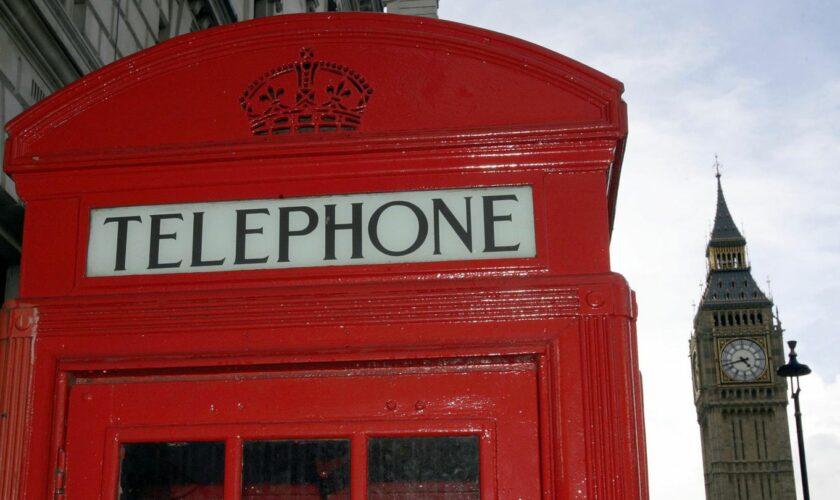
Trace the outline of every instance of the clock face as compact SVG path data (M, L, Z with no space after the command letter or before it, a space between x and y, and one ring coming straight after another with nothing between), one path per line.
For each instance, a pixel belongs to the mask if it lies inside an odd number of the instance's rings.
M767 356L762 346L753 340L747 339L736 339L726 344L721 351L720 359L722 371L731 381L746 382L754 380L763 374L767 365Z

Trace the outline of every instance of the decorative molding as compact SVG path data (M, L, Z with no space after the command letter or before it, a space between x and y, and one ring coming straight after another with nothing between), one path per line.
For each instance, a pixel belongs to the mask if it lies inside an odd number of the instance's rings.
M7 499L19 498L21 474L25 458L27 420L33 365L33 345L38 323L38 311L32 307L10 305L4 308L0 314L0 373L0 498Z
M373 89L360 74L341 64L314 59L315 54L313 49L305 47L300 50L300 60L279 66L267 72L252 83L240 98L240 104L248 116L253 135L262 136L295 133L353 131L359 127L363 113L373 93Z
M615 444L620 437L620 429L615 429L616 413L612 394L615 376L612 369L609 340L608 322L607 316L582 317L581 358L583 365L582 382L584 386L583 410L587 424L586 447L588 471L588 491L585 498L593 500L624 498L626 486L620 473L621 452Z
M346 155L353 155L369 163L381 163L384 171L393 172L393 164L386 161L397 158L404 161L408 152L413 160L459 160L467 164L481 165L492 161L493 171L538 169L567 170L567 163L576 163L575 171L606 171L612 168L617 160L615 156L615 142L620 135L616 130L593 127L571 128L560 130L534 129L514 132L499 130L483 130L465 131L456 137L440 133L379 133L374 136L335 134L320 143L318 150L313 150L311 142L290 136L282 145L272 142L232 141L220 144L162 146L153 148L125 148L103 157L101 151L76 150L56 155L43 156L17 161L6 169L15 173L119 167L125 166L138 167L166 165L199 165L208 166L251 161L272 160L282 169L291 160L317 157L324 165L337 164L346 165ZM552 154L552 161L531 159L527 154ZM305 176L316 177L320 174L309 170ZM588 145L582 152L579 147L582 141ZM448 167L454 171L461 171L463 167Z
M648 494L644 428L642 422L634 418L628 419L628 415L636 414L640 419L641 396L639 372L635 360L635 331L632 323L611 313L598 316L582 316L580 323L580 347L582 396L582 406L584 437L587 469L585 493L581 492L574 498L585 498L589 500L608 500L628 498L647 498ZM629 347L634 354L626 358L623 353Z
M40 303L39 334L44 335L129 334L137 331L140 324L145 334L190 331L274 329L285 327L303 327L452 322L487 323L500 321L547 320L576 315L580 308L577 287L545 286L544 287L483 289L448 288L444 289L378 289L344 294L325 288L301 290L291 289L201 295L183 299L177 295L103 299L99 298Z
M11 310L11 322L10 320L11 330L10 337L15 338L34 338L37 329L39 316L37 309L29 306L17 306Z

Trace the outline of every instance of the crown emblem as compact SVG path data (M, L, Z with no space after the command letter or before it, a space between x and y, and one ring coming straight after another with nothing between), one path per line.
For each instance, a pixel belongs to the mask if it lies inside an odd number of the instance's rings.
M343 65L314 59L314 51L308 47L300 50L300 60L271 69L251 84L240 98L240 102L249 119L252 133L256 136L296 133L349 131L355 130L359 127L362 115L374 91L360 74Z

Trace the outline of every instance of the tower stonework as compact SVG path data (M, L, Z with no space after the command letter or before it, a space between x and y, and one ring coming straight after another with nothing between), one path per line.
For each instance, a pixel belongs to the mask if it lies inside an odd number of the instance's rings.
M734 223L726 203L718 174L717 179L717 206L714 225L706 250L707 274L703 297L695 315L690 347L695 404L701 436L706 495L707 500L796 500L787 414L787 385L784 379L776 375L777 368L785 363L781 325L773 314L773 303L758 286L752 276L746 249L746 241Z

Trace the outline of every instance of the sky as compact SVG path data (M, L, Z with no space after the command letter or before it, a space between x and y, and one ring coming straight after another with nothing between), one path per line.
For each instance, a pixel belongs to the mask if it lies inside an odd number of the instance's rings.
M652 500L686 500L705 499L699 433L694 406L688 346L694 312L705 277L705 247L714 217L716 194L714 162L718 154L729 211L747 239L753 277L776 302L787 340L798 340L799 360L813 368L813 374L801 379L801 400L811 494L815 498L835 498L835 478L840 472L840 326L837 321L840 304L840 29L840 2L826 0L658 1L440 0L440 18L516 36L582 62L625 83L630 129L623 166L611 252L613 269L625 276L637 293L640 361L644 382L649 474ZM792 433L793 454L796 458L796 438Z

